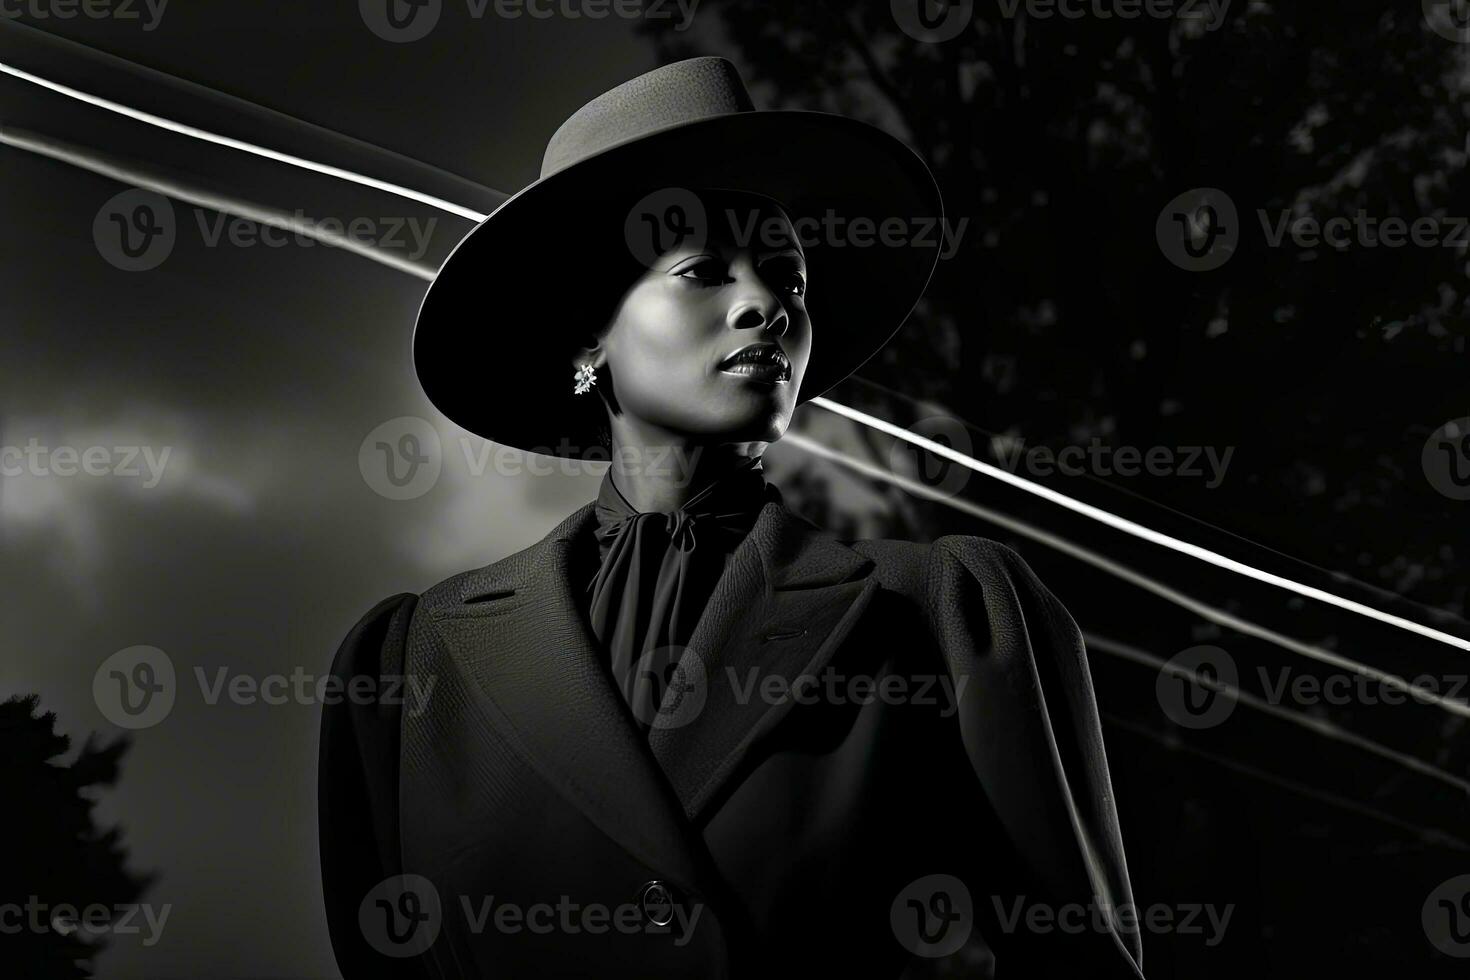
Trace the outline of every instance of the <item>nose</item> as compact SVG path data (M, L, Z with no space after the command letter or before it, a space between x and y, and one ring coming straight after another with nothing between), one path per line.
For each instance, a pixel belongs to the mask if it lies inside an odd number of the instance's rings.
M735 329L764 329L777 339L785 335L790 326L790 319L780 299L756 277L755 281L746 283L731 305L727 319L728 324Z

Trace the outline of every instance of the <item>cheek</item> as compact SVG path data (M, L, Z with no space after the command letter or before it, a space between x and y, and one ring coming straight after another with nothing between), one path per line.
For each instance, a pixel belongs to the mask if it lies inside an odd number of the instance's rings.
M631 294L624 306L609 344L609 353L620 365L619 374L640 387L651 381L663 386L678 387L701 383L707 375L709 356L708 313L696 304L660 288L652 288Z
M620 396L630 403L648 407L688 400L688 393L709 382L710 350L706 326L707 314L678 297L672 297L659 289L649 289L639 294L630 295L609 338L609 359L616 363Z
M794 332L785 339L785 345L788 356L792 361L794 373L804 373L806 368L810 363L813 347L814 337L810 322L803 320L799 326L799 332Z

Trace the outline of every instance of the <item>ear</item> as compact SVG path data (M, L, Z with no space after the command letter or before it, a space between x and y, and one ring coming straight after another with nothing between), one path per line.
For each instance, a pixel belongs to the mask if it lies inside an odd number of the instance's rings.
M590 365L595 369L603 367L607 361L606 349L599 338L590 335L584 338L584 345L576 349L572 358L573 369L586 365Z
M600 346L589 348L578 348L572 359L572 365L574 369L588 364L597 370L606 364L606 357L605 350Z
M585 335L582 346L576 348L572 358L572 369L575 374L584 366L589 366L599 375L592 389L608 412L620 414L611 378L603 369L608 361L607 350L600 336ZM609 434L604 433L603 444L608 445ZM606 429L605 417L600 425Z

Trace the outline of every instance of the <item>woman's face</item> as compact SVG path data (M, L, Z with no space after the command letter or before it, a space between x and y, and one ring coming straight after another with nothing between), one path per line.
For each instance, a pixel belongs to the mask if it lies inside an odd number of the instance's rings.
M789 423L811 351L812 332L805 305L807 275L804 257L788 219L775 205L710 201L707 211L710 228L706 241L685 243L660 256L624 295L601 342L618 412L668 431L706 442L771 442L782 437ZM736 240L739 229L761 228L743 243Z

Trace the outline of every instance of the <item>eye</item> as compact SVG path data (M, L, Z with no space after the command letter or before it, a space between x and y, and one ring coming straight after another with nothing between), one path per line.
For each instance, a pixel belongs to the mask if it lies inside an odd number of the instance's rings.
M805 273L799 264L787 261L769 263L764 271L764 275L773 286L791 295L803 297L806 293L807 285Z
M724 264L714 258L706 256L695 259L673 272L676 277L695 281L706 284L713 284L723 282L727 277Z
M805 277L798 272L793 271L777 277L777 281L781 288L797 296L805 296L807 287Z

